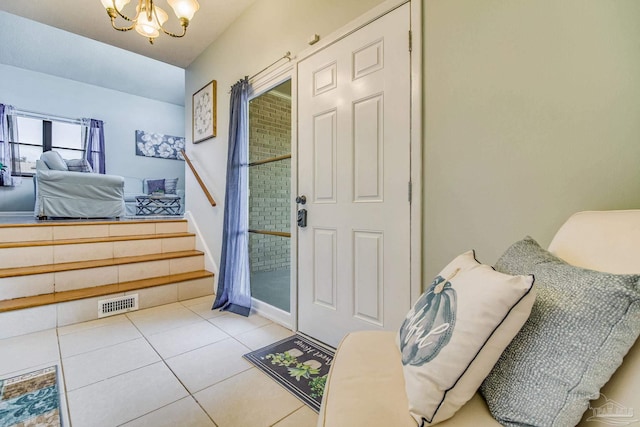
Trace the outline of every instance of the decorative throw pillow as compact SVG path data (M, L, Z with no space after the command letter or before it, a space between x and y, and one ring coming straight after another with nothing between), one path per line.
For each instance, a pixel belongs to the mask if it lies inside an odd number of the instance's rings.
M542 248L532 238L528 237L511 246L497 262L496 269L509 274L533 273L536 277L537 297L529 319L502 355L481 388L492 415L502 424L508 426L536 425L541 426L572 426L578 424L591 399L597 398L600 390L621 363L623 358L640 333L640 275L617 275L571 266Z
M69 171L88 173L93 172L92 167L86 159L74 159L66 160L65 158L65 163L66 163Z
M165 194L165 180L163 179L159 179L157 180L147 180L146 183L147 181L148 194L161 193Z
M165 178L165 193L168 194L176 194L177 190L177 186L178 178L174 178L168 179Z
M55 151L47 151L42 154L40 158L47 166L50 170L69 171L66 163L59 153Z
M474 258L474 252L470 251L459 256L444 268L410 311L400 329L398 336L398 345L402 356L403 370L410 412L420 426L436 424L449 418L472 397L503 351L527 319L534 301L533 276L513 276L497 272L490 266L481 264Z

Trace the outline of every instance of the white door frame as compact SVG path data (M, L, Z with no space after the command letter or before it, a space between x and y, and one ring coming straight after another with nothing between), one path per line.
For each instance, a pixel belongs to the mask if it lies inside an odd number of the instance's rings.
M411 89L411 132L411 152L410 156L411 170L411 199L410 216L411 226L410 233L411 237L410 250L410 288L411 304L414 304L422 292L422 164L422 57L422 4L420 0L387 0L354 20L340 29L326 36L318 43L296 55L296 75L297 73L297 63L337 42L386 14L405 4L410 2L410 26L412 35L407 34L407 44L411 36L411 62L410 67ZM296 156L292 158L292 175L298 176L297 157L298 134L296 128L292 142L296 147ZM297 315L293 320L293 328L297 331ZM292 218L292 239L294 235L295 221ZM297 94L294 105L297 120ZM297 84L297 76L292 80L292 84ZM295 246L297 249L297 233L295 233ZM297 188L297 182L292 187L292 191Z
M346 37L366 25L406 3L410 3L411 46L411 153L410 158L412 191L410 213L411 227L410 270L410 286L411 304L415 303L422 292L422 172L422 84L422 4L420 0L386 0L338 30L326 36L319 42L296 55L291 62L282 65L252 81L252 89L249 95L249 100L256 97L285 81L291 78L292 86L292 103L291 118L292 126L291 155L291 191L292 199L298 194L298 179L297 84L297 63L302 60ZM297 206L292 200L290 212L291 220L291 297L290 314L256 299L252 299L253 308L257 313L293 330L298 331L298 300L297 249L298 245L296 220ZM409 44L409 35L406 36Z
M297 192L297 81L294 62L288 62L252 80L248 97L249 101L265 93L289 79L291 80L291 142L291 194L294 199ZM292 234L290 241L290 313L259 300L252 298L252 311L275 322L293 330L297 329L297 252L296 223L295 218L297 214L296 206L292 200L290 211L291 230Z

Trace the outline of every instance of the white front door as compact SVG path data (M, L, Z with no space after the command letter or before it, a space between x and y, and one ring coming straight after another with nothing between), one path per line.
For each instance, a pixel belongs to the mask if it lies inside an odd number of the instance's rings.
M298 329L305 334L334 346L350 331L365 329L397 329L410 307L410 203L409 199L410 163L410 58L409 45L410 5L405 4L337 42L298 63L298 191L308 201L297 208L308 210L307 227L298 229Z

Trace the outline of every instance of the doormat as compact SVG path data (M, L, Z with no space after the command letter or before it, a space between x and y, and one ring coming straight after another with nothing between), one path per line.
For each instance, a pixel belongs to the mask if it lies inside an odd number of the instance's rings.
M265 373L275 381L317 412L319 411L326 380L335 353L334 349L317 344L299 335L295 335L244 355L243 357Z
M33 427L58 427L62 424L60 420L59 395L57 380L57 367L53 366L25 374L0 380L0 427L26 426Z

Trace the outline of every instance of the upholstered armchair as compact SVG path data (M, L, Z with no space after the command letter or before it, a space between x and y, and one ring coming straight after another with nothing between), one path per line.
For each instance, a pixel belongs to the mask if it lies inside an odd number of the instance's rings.
M40 158L36 163L35 186L35 216L42 219L49 217L82 218L100 218L121 217L125 215L124 194L124 179L120 176L92 173L89 165L82 161L65 161L56 151L49 151L42 154Z

